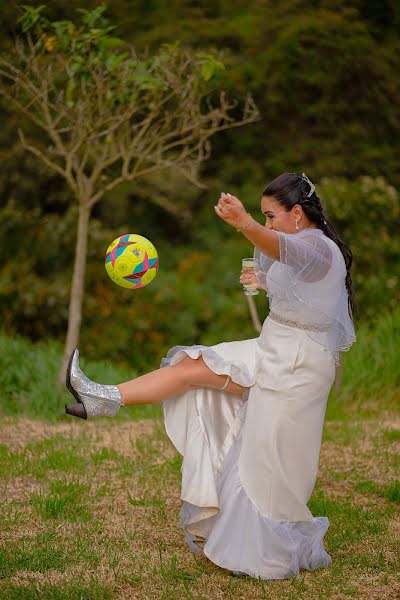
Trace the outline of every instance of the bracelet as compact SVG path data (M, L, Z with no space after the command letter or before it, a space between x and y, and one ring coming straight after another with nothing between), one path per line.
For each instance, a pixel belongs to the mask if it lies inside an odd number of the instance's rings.
M236 229L239 232L243 231L243 230L248 228L250 225L253 219L253 217L248 213L246 214L248 214L250 218L248 222L243 226Z

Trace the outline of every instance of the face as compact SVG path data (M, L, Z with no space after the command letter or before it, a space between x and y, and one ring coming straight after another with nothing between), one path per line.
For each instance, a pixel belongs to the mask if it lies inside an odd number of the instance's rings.
M281 231L285 233L296 233L296 219L298 222L299 230L303 228L304 214L300 205L294 205L290 211L287 211L283 206L279 204L273 196L263 196L261 200L261 210L266 218L266 222L265 226L270 229Z

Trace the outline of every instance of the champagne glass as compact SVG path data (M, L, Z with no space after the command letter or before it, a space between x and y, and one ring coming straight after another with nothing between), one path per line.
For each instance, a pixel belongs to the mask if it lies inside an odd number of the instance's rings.
M242 272L244 273L248 272L254 274L256 269L258 266L258 261L252 257L242 258ZM257 284L251 284L247 285L243 285L244 290L244 294L248 296L253 296L259 294L259 292L257 289Z

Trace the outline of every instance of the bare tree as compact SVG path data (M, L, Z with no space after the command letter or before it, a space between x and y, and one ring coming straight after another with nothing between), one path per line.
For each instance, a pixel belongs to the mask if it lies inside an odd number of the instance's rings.
M251 123L260 117L250 94L245 98L240 118L231 116L232 109L237 109L238 101L229 101L222 90L218 96L210 91L210 81L224 66L214 55L183 48L180 44L164 44L156 55L139 58L133 49L111 35L112 29L102 15L106 7L101 6L92 11L81 10L81 22L78 26L71 21L50 22L42 14L44 6L36 8L28 7L20 20L24 35L17 37L14 54L0 58L1 93L10 107L25 117L40 130L40 134L29 141L21 128L18 132L24 148L39 158L49 169L65 179L79 208L74 266L70 295L68 328L59 381L64 381L68 357L79 341L89 222L92 208L109 191L126 181L134 181L156 171L173 168L179 171L196 186L205 187L198 179L198 167L210 154L210 137L218 131ZM165 199L162 206L172 212L176 209L172 200Z

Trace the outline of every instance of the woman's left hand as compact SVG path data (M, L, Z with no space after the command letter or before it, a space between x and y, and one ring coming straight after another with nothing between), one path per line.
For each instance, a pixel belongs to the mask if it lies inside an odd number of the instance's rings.
M241 227L248 219L248 214L240 200L231 194L221 193L218 203L214 207L216 213L220 218L233 227Z

